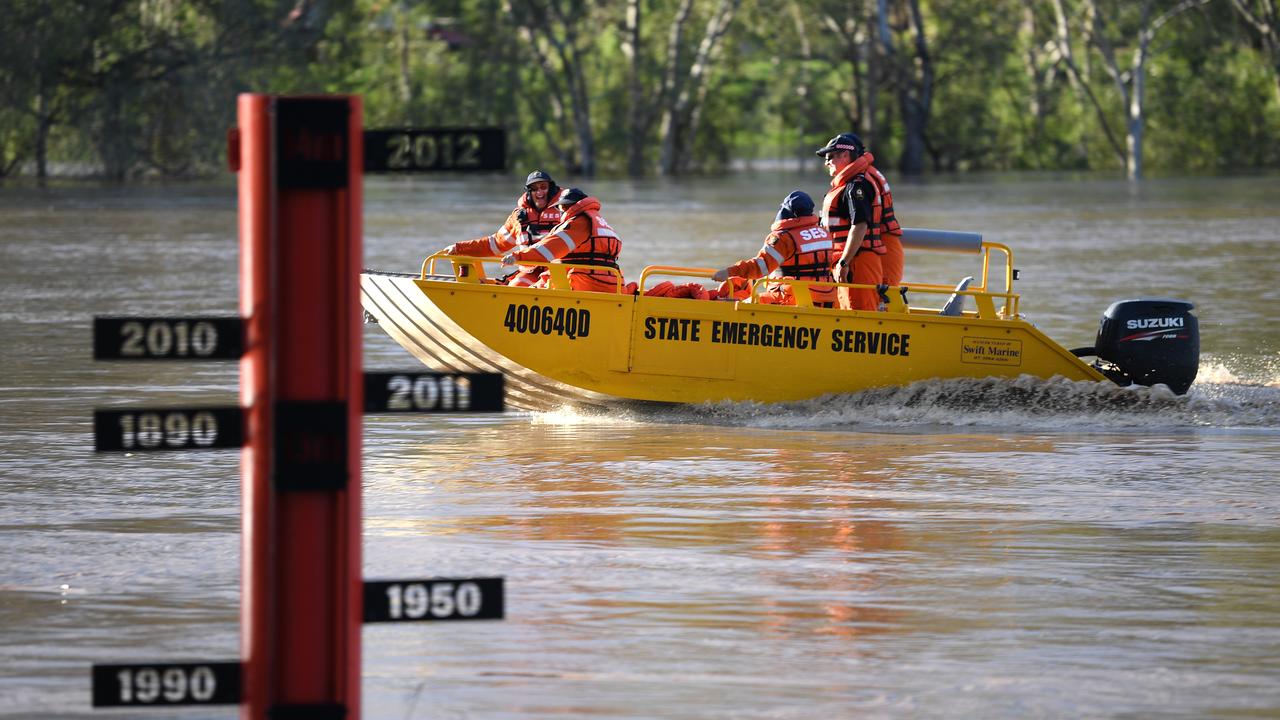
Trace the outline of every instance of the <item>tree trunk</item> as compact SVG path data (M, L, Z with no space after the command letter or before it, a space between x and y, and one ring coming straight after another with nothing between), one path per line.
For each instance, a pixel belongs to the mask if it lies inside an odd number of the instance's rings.
M840 38L849 67L850 83L848 89L839 93L846 112L847 128L824 128L834 134L852 128L870 147L876 132L877 93L878 89L877 74L879 64L874 35L863 29L872 25L873 16L861 2L856 10L842 3L840 9L848 12L847 16L840 18L830 11L823 16L823 21L829 31Z
M1027 114L1031 122L1025 126L1034 168L1041 168L1044 164L1042 147L1046 133L1046 123L1051 110L1051 99L1050 92L1054 82L1054 74L1062 58L1061 52L1052 49L1052 41L1043 44L1040 39L1045 32L1038 20L1036 12L1037 0L1023 0L1023 18L1021 30L1026 39L1026 47L1022 57L1024 70L1031 88L1031 93L1027 100Z
M579 154L577 171L587 177L593 177L596 171L595 145L581 51L578 45L578 24L583 19L578 15L564 15L559 6L559 0L550 0L544 4L531 2L521 3L522 13L516 15L512 4L509 0L503 4L508 15L516 19L520 37L528 44L552 91L552 106L556 110L561 96L559 78L563 77L566 81L572 119ZM540 44L544 40L555 53L555 63ZM563 114L562 105L556 113Z
M1076 62L1072 47L1071 32L1063 0L1053 0L1056 23L1055 41L1058 52L1069 71L1069 76L1078 96L1092 108L1111 148L1123 159L1123 149L1109 122L1105 111L1092 89L1085 74ZM1088 155L1087 134L1082 141L1084 153Z
M677 103L683 92L684 75L681 69L683 50L683 36L692 10L693 0L682 0L673 20L669 34L666 65L661 95L664 100L659 132L662 139L659 160L660 173L667 176L674 174L675 161L681 129L679 126L682 120Z
M1143 176L1144 96L1146 59L1148 44L1145 37L1135 52L1131 70L1129 101L1127 109L1126 163L1126 175L1129 180L1140 180ZM1147 5L1144 4L1144 25L1145 27Z
M43 78L40 78L36 99L36 120L37 126L35 142L36 160L36 169L38 184L43 187L47 183L48 175L48 140L52 124L52 119L48 107L48 98Z
M905 175L918 175L923 173L927 144L925 134L931 110L934 76L934 70L929 52L919 0L906 0L914 49L909 62L897 54L889 21L888 0L877 0L877 25L879 42L885 57L885 64L893 70L904 136L904 143L898 166Z
M642 9L640 0L627 0L624 18L624 26L622 50L627 60L627 92L630 115L630 133L627 150L627 174L634 178L643 177L645 170L645 150L647 143L648 127L645 119L644 96L642 85Z
M1154 0L1143 0L1137 37L1128 44L1135 46L1128 73L1121 73L1113 46L1106 33L1105 20L1098 8L1097 0L1088 0L1092 18L1093 32L1089 41L1099 52L1104 61L1104 67L1113 80L1122 99L1126 117L1126 135L1124 149L1121 156L1129 180L1140 180L1143 176L1143 138L1145 125L1144 104L1146 65L1150 57L1151 44L1159 30L1172 18L1194 7L1206 4L1212 0L1183 0L1153 20L1151 18Z
M915 52L910 82L903 82L899 92L904 132L904 147L900 165L902 172L907 175L919 175L923 173L926 148L926 130L931 111L934 77L933 63L928 48L923 19L920 9L919 0L909 0L910 19L914 37Z
M1249 27L1257 33L1263 50L1270 60L1273 70L1274 90L1277 102L1280 103L1280 12L1278 12L1276 0L1258 0L1256 4L1250 0L1232 0L1233 5Z
M900 75L896 50L889 22L889 11L886 0L877 0L875 21L877 30L876 36L878 40L882 62L878 63L872 85L869 89L869 93L876 93L887 84L897 84L901 83ZM878 128L879 123L873 120Z
M885 64L877 47L876 36L868 31L856 46L858 55L866 59L867 71L864 79L858 72L854 73L855 92L861 99L861 107L857 116L853 118L853 127L859 132L867 147L874 147L880 138L880 114L879 93L885 81ZM870 9L864 7L864 19L867 26L871 25Z
M108 78L103 89L105 105L103 112L103 125L99 141L100 155L103 165L103 173L106 178L118 182L126 181L128 167L126 146L128 139L124 131L123 114L123 91L116 79Z
M810 111L811 101L810 74L808 69L813 57L812 47L804 18L805 14L801 9L798 3L794 0L788 5L800 44L801 67L794 92L796 97L795 106L798 112L796 168L797 175L803 173L812 163L813 154L806 141L812 131L813 119Z
M685 130L679 144L683 149L676 159L676 172L682 174L688 171L691 164L703 110L709 90L711 70L718 62L723 44L723 38L731 23L742 0L722 0L707 26L707 30L690 71L690 82L684 89L693 95L683 102L688 120L684 124Z
M409 116L413 97L410 64L410 27L411 21L406 11L398 13L400 28L397 34L398 64L398 92L402 110L402 121L412 121Z
M590 100L583 71L584 64L581 55L576 46L576 37L566 27L569 40L566 43L568 50L564 55L563 61L568 71L572 97L572 107L575 129L578 140L580 159L580 171L587 178L595 177L596 170L595 144L589 104Z

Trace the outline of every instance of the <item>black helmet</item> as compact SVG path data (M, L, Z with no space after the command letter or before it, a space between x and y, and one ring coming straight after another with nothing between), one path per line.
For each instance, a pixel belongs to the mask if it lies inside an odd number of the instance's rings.
M814 202L808 194L802 191L796 190L791 193L782 201L780 209L776 217L779 220L810 216L814 214Z
M853 156L857 157L863 154L865 150L863 143L857 135L853 133L842 133L830 139L824 147L814 153L819 156L825 156L833 151L842 150L847 150L851 151Z
M557 199L556 204L561 206L572 205L588 197L586 193L580 189L575 187L571 187L563 190Z
M548 173L542 170L535 170L527 176L525 186L527 188L536 182L547 182L553 187L557 184Z

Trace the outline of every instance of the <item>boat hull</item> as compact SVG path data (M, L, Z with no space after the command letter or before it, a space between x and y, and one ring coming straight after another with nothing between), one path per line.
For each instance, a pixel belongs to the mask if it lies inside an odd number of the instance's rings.
M457 372L501 372L507 375L508 403L520 408L545 409L569 405L607 405L618 400L694 403L725 401L782 402L941 378L1029 375L1100 381L1106 378L1023 320L941 316L930 312L857 312L744 303L523 288L367 273L362 278L362 300L366 309L395 340L432 369Z

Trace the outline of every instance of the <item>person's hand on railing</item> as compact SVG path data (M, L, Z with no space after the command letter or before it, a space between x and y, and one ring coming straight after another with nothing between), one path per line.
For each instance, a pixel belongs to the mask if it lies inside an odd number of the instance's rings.
M718 282L722 282L726 281L729 277L727 269L722 269L715 272L711 277L712 280Z
M501 261L501 265L504 267L514 266L517 261L514 253L508 253L502 257Z

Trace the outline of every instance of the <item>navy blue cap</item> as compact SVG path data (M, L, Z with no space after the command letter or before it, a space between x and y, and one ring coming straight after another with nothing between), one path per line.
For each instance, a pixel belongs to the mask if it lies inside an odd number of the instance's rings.
M781 220L814 215L814 202L808 194L802 191L797 190L792 192L782 201L780 209L775 219Z
M550 175L546 172L542 170L536 170L527 175L525 186L527 188L536 182L546 181L553 186L556 184Z
M832 138L826 145L814 153L819 156L825 156L833 151L842 150L850 150L855 157L862 155L865 151L865 147L859 137L853 133L843 133Z
M580 189L575 187L571 187L563 190L555 203L559 205L572 205L585 198L588 197L586 193Z

